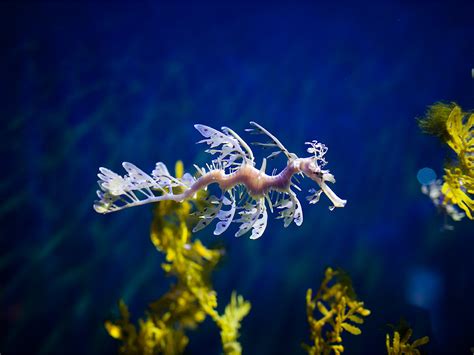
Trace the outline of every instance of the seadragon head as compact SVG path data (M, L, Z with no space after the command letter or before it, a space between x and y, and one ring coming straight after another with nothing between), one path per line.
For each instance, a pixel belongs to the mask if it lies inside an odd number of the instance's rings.
M305 144L309 145L307 152L313 154L310 157L297 159L299 162L299 168L301 172L319 185L320 190L311 189L310 191L311 195L307 197L308 200L312 205L318 202L322 193L324 192L334 205L330 207L331 210L337 207L344 207L347 201L340 198L334 193L326 183L327 182L335 183L335 178L329 171L323 169L327 162L324 157L328 149L324 144L323 144L314 140Z

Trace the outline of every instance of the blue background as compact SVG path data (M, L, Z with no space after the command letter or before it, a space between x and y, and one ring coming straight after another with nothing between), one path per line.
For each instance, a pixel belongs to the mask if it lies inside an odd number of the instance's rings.
M304 307L306 289L319 287L326 266L342 267L352 276L357 293L372 312L360 336L344 335L344 344L349 354L384 353L386 331L403 316L414 327L415 337L430 335L429 353L467 353L474 344L473 317L474 222L467 220L455 224L454 232L440 231L444 220L421 190L415 174L426 165L441 174L447 149L434 138L420 134L415 118L423 114L427 106L439 100L457 101L464 109L474 109L474 24L474 2L413 1L301 4L166 4L150 1L132 4L58 3L0 3L2 47L0 96L2 177L0 185L0 322L4 329L0 334L0 353L115 353L118 344L106 334L102 322L116 313L116 301L124 297L134 317L142 316L148 304L166 291L171 280L164 277L160 265L164 257L156 252L149 239L151 207L141 207L103 216L92 211L98 166L105 166L120 172L122 161L129 161L150 172L156 161L164 161L171 169L179 158L191 172L193 163L203 164L211 160L195 142L200 139L192 124L201 123L215 127L228 126L252 141L243 131L253 119L274 133L291 151L304 156L304 141L316 139L328 145L328 167L338 180L333 189L349 202L345 208L330 212L326 197L317 205L304 204L304 225L283 228L282 221L271 218L264 236L256 241L234 238L231 232L216 238L209 227L198 234L207 245L224 244L228 256L213 276L221 307L227 303L233 288L252 302L252 311L243 323L241 340L246 354L304 353L299 344L309 339ZM188 353L216 354L221 351L216 327L208 320L191 337ZM277 159L271 167L283 168L285 161Z

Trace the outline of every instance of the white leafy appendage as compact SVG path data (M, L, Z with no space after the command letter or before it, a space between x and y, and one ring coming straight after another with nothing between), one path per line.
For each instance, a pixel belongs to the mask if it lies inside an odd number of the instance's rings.
M203 211L199 211L195 213L199 217L199 221L197 225L192 229L193 233L197 232L206 227L217 217L222 207L223 203L223 198L220 199L213 195L206 198L205 202L207 202L205 207Z
M289 194L289 198L285 198L279 201L279 203L275 205L276 208L282 210L277 218L283 219L284 223L284 227L287 227L294 221L297 226L300 226L303 222L303 214L301 205L295 194L290 190Z
M315 140L314 140L310 142L305 142L306 145L311 145L309 146L311 147L307 148L307 152L313 154L317 163L319 167L324 167L327 163L326 159L324 157L328 150L328 148L322 143Z
M205 151L211 154L218 154L218 157L214 161L219 166L225 168L235 164L237 160L241 159L242 161L246 161L252 158L242 148L238 138L227 132L231 131L227 128L223 128L225 133L204 125L196 124L195 127L205 138L197 143L207 143L210 147Z
M99 168L100 173L98 175L99 179L98 183L101 190L96 191L100 201L95 201L94 206L95 211L99 213L106 213L134 206L156 201L166 195L172 195L172 187L189 183L190 176L183 177L182 181L171 176L163 163L157 163L155 168L150 176L134 165L125 161L122 165L128 174L122 176L106 168Z
M268 217L265 205L264 199L259 199L261 200L256 201L256 205L247 204L243 207L243 211L239 212L240 218L236 220L237 223L241 223L239 229L235 235L236 237L240 237L250 231L252 231L250 239L257 239L261 237L266 228Z
M233 221L236 210L236 203L234 199L233 198L230 200L224 197L223 204L223 205L230 206L230 210L224 210L222 209L218 212L217 217L219 220L214 231L214 235L219 235L226 231L229 227L230 225Z

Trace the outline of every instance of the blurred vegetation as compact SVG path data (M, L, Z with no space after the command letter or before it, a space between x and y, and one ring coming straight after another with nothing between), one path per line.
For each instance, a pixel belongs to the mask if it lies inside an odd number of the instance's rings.
M423 132L437 137L446 144L449 139L449 134L446 125L447 120L452 110L456 107L456 103L447 103L439 102L428 107L424 117L418 119L418 123Z
M151 239L157 250L165 254L166 260L161 267L168 275L176 277L177 281L171 286L169 291L159 299L151 304L145 318L138 321L138 326L131 323L129 311L123 301L119 302L120 316L118 320L105 322L105 327L111 336L121 341L119 353L126 354L181 354L189 342L186 331L194 329L209 316L219 328L224 354L236 355L241 354L242 349L238 339L242 319L250 312L251 304L234 292L222 315L217 312L217 294L211 284L211 275L223 254L223 250L206 248L198 239L192 237L191 230L197 219L190 214L192 206L190 201L179 203L172 201L163 201L156 205L151 230ZM204 200L205 192L199 192L192 202L199 205ZM176 165L176 176L180 178L183 174L183 164L179 161Z
M357 300L357 297L353 289L350 277L340 269L336 271L331 268L327 268L325 272L325 276L314 299L312 289L308 289L306 296L307 313L307 317L310 328L311 345L302 344L304 348L310 355L323 354L341 354L344 350L342 343L342 333L346 331L354 335L361 335L361 329L357 326L364 323L364 317L370 315L370 310L364 308L364 303ZM321 315L319 318L315 318L314 313L316 307Z
M393 337L391 339L389 334L386 335L386 347L388 355L420 355L421 353L418 347L427 344L429 341L429 337L425 336L421 338L414 341L410 344L409 341L413 333L412 329L409 326L406 322L402 320L399 325L394 331Z
M444 143L448 145L456 155L456 159L445 164L444 170L443 183L441 190L444 205L450 204L455 205L462 209L469 219L473 220L474 203L474 113L470 112L463 112L460 106L455 103L445 103L439 102L429 107L424 117L418 120L420 128L426 133L436 136Z

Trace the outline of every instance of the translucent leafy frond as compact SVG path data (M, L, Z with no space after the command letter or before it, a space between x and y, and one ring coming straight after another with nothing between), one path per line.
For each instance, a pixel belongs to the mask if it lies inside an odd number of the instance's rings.
M214 231L214 235L219 235L226 231L230 225L233 220L235 214L236 208L236 203L235 199L233 195L230 195L231 199L224 198L223 205L230 206L230 210L224 210L222 209L218 212L217 217L219 220Z
M271 159L282 153L286 156L288 160L293 160L297 158L296 154L290 153L280 141L273 135L267 130L263 127L255 122L249 122L253 127L245 130L253 134L259 134L266 135L270 140L270 142L266 143L255 142L254 144L260 146L264 148L276 148L277 150L268 155L266 159Z
M199 221L193 229L193 233L197 232L209 225L218 215L221 210L223 204L224 198L218 198L215 196L209 196L205 201L205 208L201 211L194 213L199 217Z
M261 237L266 228L268 217L266 209L265 201L263 197L261 199L257 200L255 205L248 203L241 208L244 210L239 212L240 218L234 221L241 224L235 236L239 237L251 231L250 239L257 239Z
M215 161L224 165L224 167L230 166L236 163L239 159L245 162L253 162L253 155L251 155L242 148L240 142L244 142L233 132L225 128L226 133L225 133L204 125L196 124L194 127L206 138L197 143L207 143L210 147L205 151L211 154L219 154Z
M144 172L133 164L128 162L123 162L122 164L123 168L127 171L128 175L126 179L129 181L132 190L142 190L147 191L149 195L153 195L150 190L150 188L154 188L158 187L157 182L149 175Z
M307 148L307 152L314 155L315 161L320 168L324 167L327 163L327 162L323 156L327 153L328 149L324 144L315 140L314 140L310 142L305 142L306 145L311 145L309 146L311 147Z
M192 186L196 181L195 177L188 173L185 173L180 180L184 186L188 188Z
M284 227L288 227L293 220L298 227L303 223L303 214L301 204L297 198L295 193L293 191L289 190L288 194L288 198L281 199L278 203L274 205L277 209L281 209L279 214L278 219L284 219Z
M310 204L315 204L320 201L320 197L323 191L320 189L321 190L310 189L309 191L310 195L306 198Z
M158 187L163 190L167 188L167 191L171 191L173 187L180 186L180 185L186 187L189 183L190 178L194 179L191 175L187 174L180 179L173 177L169 172L165 164L161 162L157 162L155 168L152 172L152 175ZM186 181L181 181L184 179Z
M174 187L179 186L188 187L192 177L188 174L179 179L171 176L164 164L160 162L156 164L151 176L144 172L133 164L125 161L122 165L128 174L122 176L106 168L100 167L98 175L99 179L98 183L101 189L97 191L97 195L100 199L94 203L94 209L100 213L108 213L130 207L158 201L165 198L166 195L172 195Z
M228 135L230 135L236 139L244 150L245 150L247 158L252 161L254 160L254 156L252 151L250 147L248 145L236 132L231 129L227 127L221 127L222 131Z
M122 201L123 199L109 192L105 192L101 190L97 190L96 192L99 199L95 201L93 207L96 212L101 213L107 213L120 210L122 205L126 204L128 202ZM99 185L102 183L98 180Z

